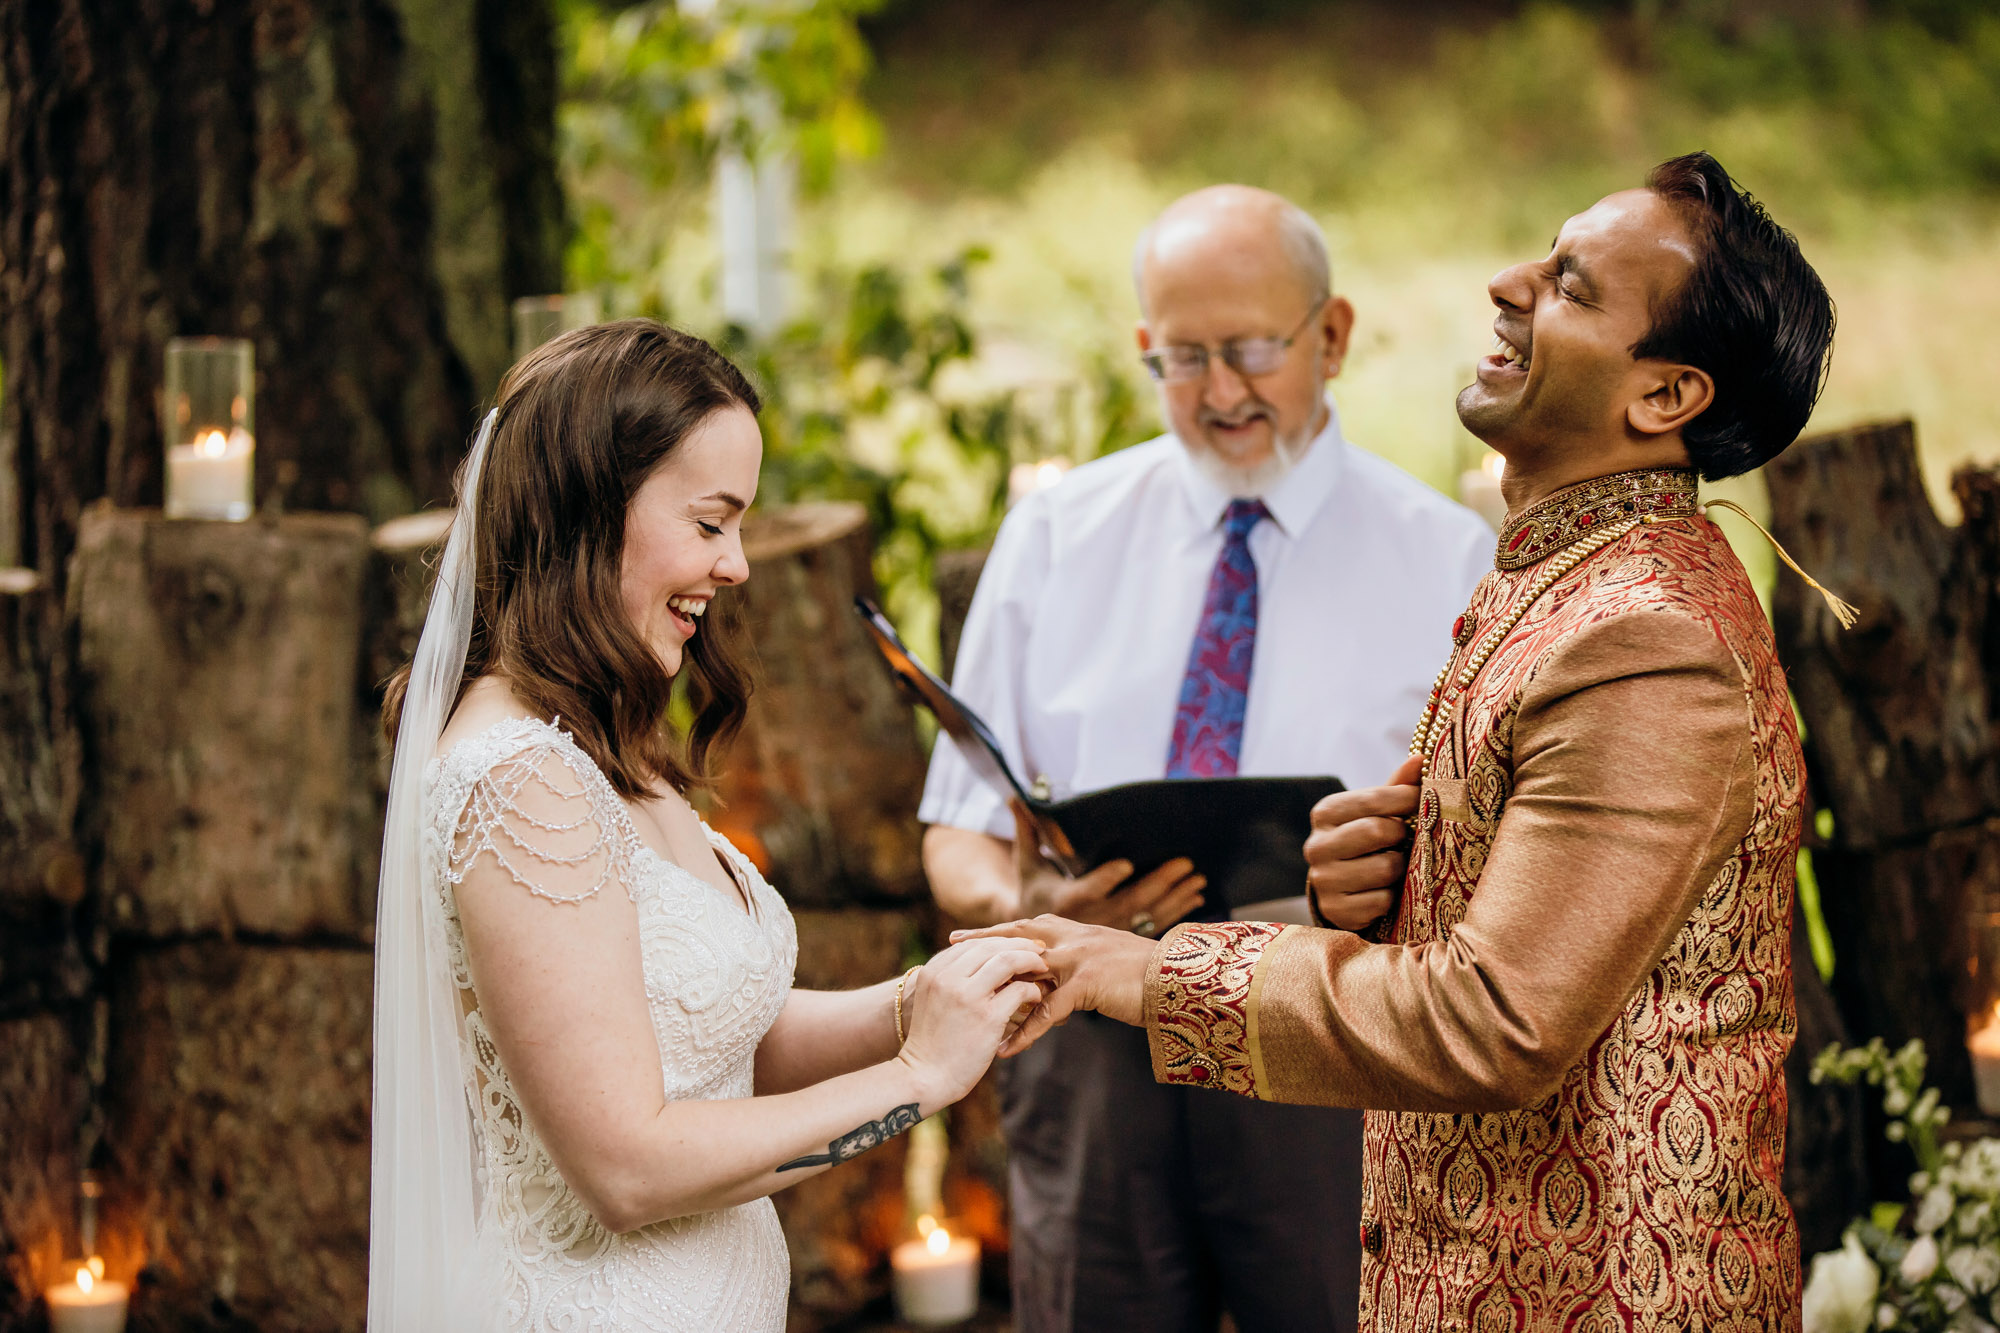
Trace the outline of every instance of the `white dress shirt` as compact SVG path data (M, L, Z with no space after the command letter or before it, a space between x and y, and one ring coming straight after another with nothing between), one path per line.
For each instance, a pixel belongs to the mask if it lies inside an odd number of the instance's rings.
M1163 775L1183 678L1231 497L1196 469L1171 433L1078 467L1056 485L1026 496L1004 521L977 586L956 658L952 689L987 721L1022 779L1047 778L1057 798ZM1391 464L1347 444L1330 401L1328 422L1299 462L1263 497L1272 516L1253 529L1249 546L1258 570L1258 627L1239 758L1242 776L1335 775L1351 787L1379 785L1403 759L1434 675L1450 653L1450 628L1492 562L1495 534L1481 519ZM976 775L942 734L933 753L919 819L1012 839L1015 825L1002 797Z

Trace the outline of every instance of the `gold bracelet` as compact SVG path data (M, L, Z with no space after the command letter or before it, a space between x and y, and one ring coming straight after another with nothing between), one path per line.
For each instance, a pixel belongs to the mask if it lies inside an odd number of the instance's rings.
M894 1018L899 1047L907 1041L903 1015L903 1004L905 984L922 968L921 964L909 969L897 979L894 995Z

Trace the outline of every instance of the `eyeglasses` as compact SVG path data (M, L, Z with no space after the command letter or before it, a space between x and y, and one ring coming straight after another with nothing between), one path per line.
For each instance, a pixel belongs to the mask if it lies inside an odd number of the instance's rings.
M1178 382L1198 379L1205 376L1212 356L1217 356L1239 374L1247 377L1268 375L1280 369L1290 348L1324 307L1325 300L1315 303L1295 328L1284 338L1268 337L1228 339L1213 351L1202 344L1180 344L1147 350L1141 357L1152 377L1162 382Z

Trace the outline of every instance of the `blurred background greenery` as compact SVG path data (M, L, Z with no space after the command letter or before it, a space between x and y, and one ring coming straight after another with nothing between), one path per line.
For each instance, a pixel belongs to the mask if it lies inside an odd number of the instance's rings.
M1349 437L1447 491L1478 448L1457 426L1451 400L1491 338L1485 279L1504 264L1542 252L1560 221L1674 153L1709 148L1799 236L1841 308L1833 374L1814 425L1914 414L1937 500L1953 466L2000 454L1991 312L2000 302L2000 11L1973 0L1665 0L1531 5L1311 0L1118 0L1087 6L1043 0L725 0L714 10L565 0L562 152L573 221L569 285L599 290L612 313L650 313L725 339L771 386L769 496L852 495L870 503L885 534L880 569L894 611L922 646L933 641L928 569L936 549L985 541L1002 513L1008 464L1050 455L1085 458L1156 432L1154 401L1133 354L1129 254L1136 232L1172 197L1203 184L1234 179L1282 191L1321 218L1332 244L1337 286L1359 309L1355 349L1336 387ZM718 152L794 156L803 188L789 237L795 296L787 326L759 336L723 327L708 182ZM1722 492L1759 505L1753 478ZM1743 544L1761 578L1770 561Z

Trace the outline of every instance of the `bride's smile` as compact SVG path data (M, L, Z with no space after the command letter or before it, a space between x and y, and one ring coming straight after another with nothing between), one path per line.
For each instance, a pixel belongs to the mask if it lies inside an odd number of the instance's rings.
M741 519L755 495L763 445L755 417L740 405L715 412L694 429L639 487L628 508L619 593L628 618L668 672L679 671L686 642L695 635L711 600L720 589L742 583L749 575L741 543Z

